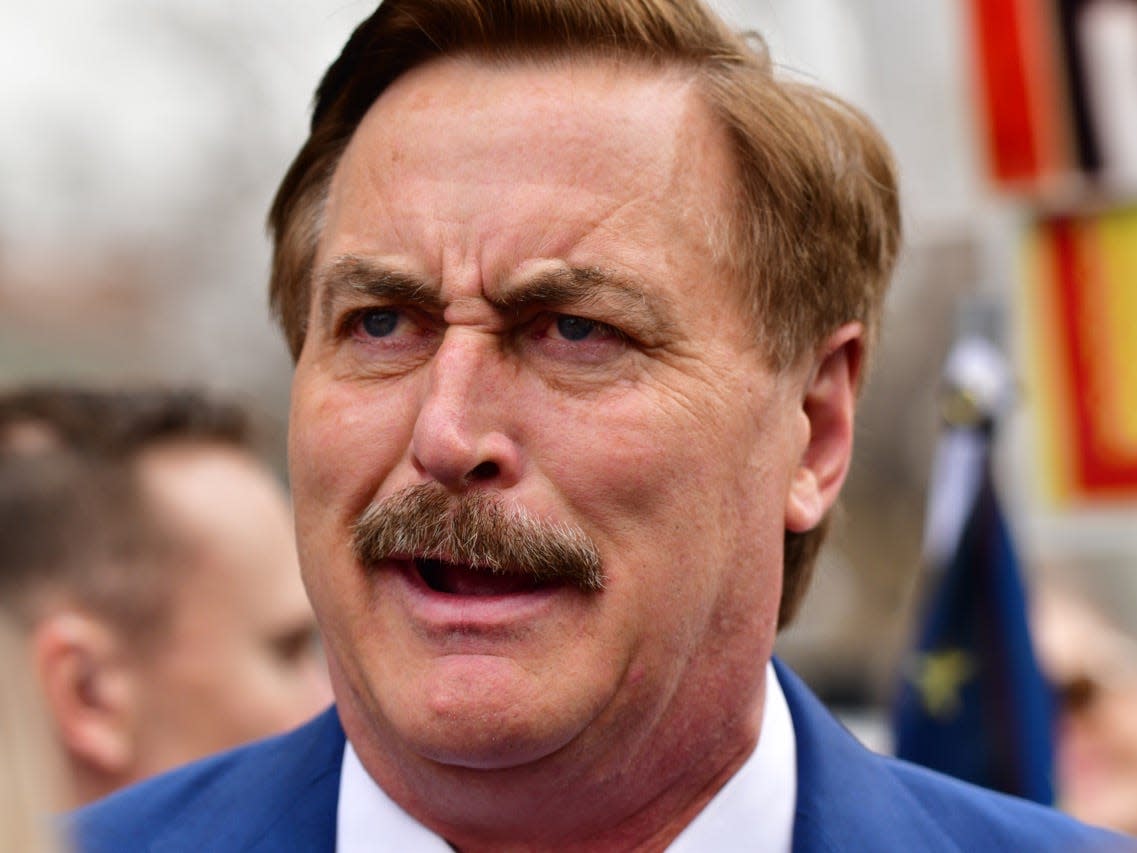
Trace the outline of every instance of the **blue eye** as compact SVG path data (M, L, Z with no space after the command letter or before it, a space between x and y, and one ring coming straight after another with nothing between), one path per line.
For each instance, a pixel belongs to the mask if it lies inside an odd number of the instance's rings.
M363 314L360 320L360 327L368 336L378 338L387 337L395 331L399 321L399 315L395 310L387 309L383 310L370 310Z
M586 339L596 328L597 323L580 317L569 315L562 315L557 318L556 323L558 333L568 341L580 341Z

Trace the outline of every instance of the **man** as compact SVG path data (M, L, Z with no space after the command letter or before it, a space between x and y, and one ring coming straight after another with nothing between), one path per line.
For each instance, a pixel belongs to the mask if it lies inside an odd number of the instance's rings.
M270 217L276 238L272 298L295 356L290 455L302 573L328 648L337 711L298 732L129 792L77 818L86 849L365 850L1077 849L1108 840L1045 810L986 794L868 754L840 729L789 671L769 663L777 627L791 619L849 462L854 403L898 241L897 197L887 151L860 115L809 86L775 81L770 64L691 0L387 0L356 32L319 87L311 135L283 182Z
M1118 556L1112 560L1084 561L1071 568L1048 568L1044 583L1033 598L1031 614L1041 666L1057 689L1059 725L1056 740L1055 787L1060 808L1081 819L1137 836L1137 613L1137 574L1131 561Z
M0 607L22 625L53 728L64 751L74 799L81 804L178 764L298 725L324 707L330 698L311 611L298 576L289 506L281 488L257 456L243 410L189 391L104 392L42 387L0 394Z

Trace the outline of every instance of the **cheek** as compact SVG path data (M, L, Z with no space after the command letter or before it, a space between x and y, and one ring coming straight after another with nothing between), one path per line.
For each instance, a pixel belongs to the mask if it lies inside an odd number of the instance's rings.
M754 444L775 441L754 424L721 408L653 405L631 400L598 407L587 414L565 412L559 422L575 426L557 433L543 467L577 518L581 519L613 567L612 585L636 589L634 606L652 610L645 617L671 612L701 622L720 600L724 587L737 585L732 572L743 570L765 596L779 589L786 475L779 468L754 461ZM771 445L769 455L779 455Z
M615 644L631 644L627 682L638 702L653 702L689 677L707 692L729 683L746 683L757 655L773 644L780 591L784 521L779 497L786 489L773 466L753 467L753 443L774 440L775 436L720 412L702 416L697 408L664 411L662 407L626 404L600 407L588 418L562 419L577 426L554 446L550 479L601 549L609 581L606 599Z
M404 423L398 414L404 410L395 394L370 389L360 384L340 383L321 375L309 376L298 369L294 385L289 438L290 479L296 525L295 531L302 581L315 610L321 617L331 653L344 630L344 610L359 606L364 600L350 550L350 529L360 512L374 498L407 446L414 423Z
M1115 744L1117 751L1134 776L1137 784L1137 688L1131 687L1126 690L1120 690L1115 700L1115 705L1112 709L1112 718L1109 724L1116 733Z
M380 485L408 448L413 429L413 416L403 389L372 389L361 383L338 382L321 376L309 378L298 373L295 382L290 420L289 443L290 472L297 519L305 521L331 512L348 513L352 519L374 496Z
M781 514L777 499L788 487L785 477L773 467L756 461L753 447L770 442L769 457L777 456L771 437L741 416L741 406L730 412L708 400L703 405L631 398L559 413L541 465L582 516L612 522L614 535L631 525L666 536L676 532L705 539L720 539L731 530L745 528L756 515L773 518L780 534Z

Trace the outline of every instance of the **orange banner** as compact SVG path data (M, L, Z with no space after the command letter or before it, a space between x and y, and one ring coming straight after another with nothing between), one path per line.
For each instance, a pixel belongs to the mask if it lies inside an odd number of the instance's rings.
M1137 497L1137 207L1102 214L1048 218L1036 224L1025 242L1025 297L1030 314L1033 372L1032 398L1038 405L1052 491L1059 499Z

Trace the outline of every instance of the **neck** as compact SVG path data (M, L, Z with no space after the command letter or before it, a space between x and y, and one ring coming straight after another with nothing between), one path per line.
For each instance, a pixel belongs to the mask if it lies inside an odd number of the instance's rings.
M76 760L69 755L68 783L63 790L64 797L69 801L68 808L77 808L99 800L129 783L130 779L116 774L104 772L91 766L85 762Z
M530 819L525 827L518 826L512 833L503 833L498 825L488 824L470 830L459 827L436 827L436 831L461 853L552 851L559 853L656 853L664 850L697 816L746 760L751 750L742 750L739 755L710 778L702 788L692 791L689 785L674 784L636 811L621 815L605 808L605 819L590 823L582 820L576 810L577 798L573 797L570 806L562 798L555 821L568 817L573 819L557 833L553 823L542 825ZM495 823L500 823L501 814L500 810L494 815Z
M445 765L404 753L368 721L355 717L341 704L344 727L369 775L410 815L464 853L487 851L662 851L695 818L742 765L754 750L762 722L762 695L745 710L699 726L700 738L692 737L693 728L662 717L655 726L645 727L637 739L622 739L619 754L588 744L586 736L543 759L507 769L484 770Z

